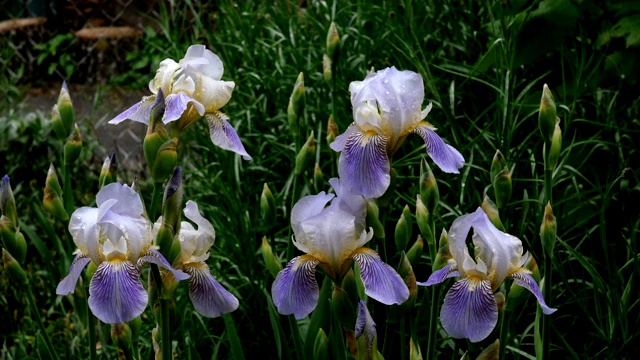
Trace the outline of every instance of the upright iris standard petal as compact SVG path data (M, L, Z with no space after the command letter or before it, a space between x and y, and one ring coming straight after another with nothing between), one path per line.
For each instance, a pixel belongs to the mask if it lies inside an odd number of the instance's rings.
M352 256L359 266L362 280L365 287L365 293L369 296L386 305L400 304L406 301L409 297L409 289L398 273L392 268L381 260L377 253L371 249L361 248Z
M386 152L387 144L387 137L380 135L372 135L359 132L353 132L346 141L339 160L338 169L339 175L341 179L353 193L361 194L366 198L376 198L382 196L389 186L390 182L390 163Z
M232 151L242 156L246 160L251 160L251 156L246 151L236 132L227 120L227 116L219 112L208 114L205 117L209 126L211 139L214 145L216 145L226 150Z
M427 146L427 152L433 160L444 172L451 173L459 173L459 169L463 167L465 161L462 155L452 146L447 144L435 133L434 128L429 124L424 122L415 128L414 132L422 137Z
M316 306L319 298L319 288L315 276L315 269L319 261L310 256L304 255L292 259L286 267L279 272L272 286L272 296L274 304L277 308L279 313L286 315L292 314L298 319L302 319L312 312Z
M525 288L531 292L536 298L541 307L544 314L549 315L558 310L554 308L550 308L547 306L540 289L535 280L531 275L524 271L519 271L511 275L517 284Z
M56 295L66 295L71 293L75 291L75 287L83 269L91 260L90 258L83 254L79 252L76 256L69 269L69 273L58 285L56 291Z
M148 298L147 293L143 287L139 277L139 271L134 265L127 261L115 261L111 262L105 261L100 264L90 282L88 303L90 308L94 315L104 323L113 324L122 323L130 321L141 315L147 304Z
M94 262L98 263L102 260L101 257L100 245L98 241L98 236L99 230L97 221L99 210L96 208L86 207L82 207L74 211L69 221L68 229L76 246L82 253L91 258Z
M192 103L200 115L204 115L204 107L201 103L194 99L190 96L186 94L181 92L182 93L168 95L165 100L165 112L162 120L165 124L179 119L187 108L189 103Z
M189 296L196 310L204 316L212 318L231 312L237 309L239 305L237 298L220 285L211 274L208 266L204 263L200 262L185 266L185 270L191 275L189 282Z
M142 101L135 104L109 121L108 123L115 125L125 120L130 120L138 122L145 124L149 124L151 112L151 110L155 101L155 95L143 97Z
M440 316L443 327L448 334L454 338L467 338L472 342L477 342L486 338L492 331L497 323L498 317L498 308L489 281L467 278L462 278L454 284L446 294Z

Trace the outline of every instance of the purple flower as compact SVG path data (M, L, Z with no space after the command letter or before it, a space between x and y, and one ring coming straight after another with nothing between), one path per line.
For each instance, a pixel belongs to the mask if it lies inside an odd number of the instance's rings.
M144 97L141 102L137 103L111 120L109 124L117 124L125 120L132 120L149 125L151 110L159 90L164 94L165 110L162 121L166 124L176 121L178 129L183 129L204 116L209 124L211 141L216 145L226 150L232 151L242 156L246 160L252 159L245 150L237 134L228 121L228 117L218 110L230 100L235 84L234 82L221 80L224 69L222 62L219 57L202 45L191 45L187 51L185 57L177 62L171 59L166 59L161 62L154 78L149 84L149 88L153 95Z
M392 67L369 75L362 81L352 82L349 87L353 109L354 123L330 145L332 149L341 153L339 160L339 176L353 192L361 193L366 198L377 198L386 191L390 183L390 159L400 146L408 134L415 133L421 136L426 143L428 153L435 163L445 172L456 173L464 164L464 158L457 150L443 141L435 132L436 128L424 120L431 109L430 103L425 110L420 110L424 99L424 89L422 77L417 73L410 71L399 71Z
M366 213L365 202L362 196L348 193L338 179L334 178L329 181L336 192L336 196L322 192L317 195L306 196L299 200L292 209L291 222L294 233L294 245L306 254L292 259L286 267L278 273L272 287L272 295L274 303L282 315L294 314L298 320L306 316L317 306L319 290L315 275L315 267L320 267L334 282L339 283L354 261L358 264L367 295L387 305L404 303L409 297L409 290L397 272L382 261L376 252L362 246L372 238L373 230L365 231L365 217Z
M460 277L446 294L440 316L443 327L452 338L467 338L474 343L486 338L493 331L498 319L498 309L494 293L508 277L513 278L516 283L532 292L538 301L544 314L551 314L556 311L546 305L540 290L530 271L523 267L530 254L523 252L522 242L518 238L500 231L492 224L482 208L478 208L474 213L461 216L454 221L449 232L449 248L451 257L443 268L432 273L426 283L418 283L418 285L427 286L439 283L450 277ZM475 248L475 261L470 255L465 240L471 228L474 229L473 241Z
M151 224L144 214L144 208L139 195L127 185L113 183L101 188L96 197L97 208L89 207L78 208L72 215L69 224L69 230L77 247L76 256L69 270L69 274L58 284L56 292L59 296L72 293L84 267L92 260L98 267L90 282L88 304L94 315L103 322L112 324L128 322L139 316L144 310L148 301L147 293L144 289L139 277L142 266L146 263L154 263L172 272L177 280L189 279L189 275L179 270L174 270L164 257L152 245L152 237Z

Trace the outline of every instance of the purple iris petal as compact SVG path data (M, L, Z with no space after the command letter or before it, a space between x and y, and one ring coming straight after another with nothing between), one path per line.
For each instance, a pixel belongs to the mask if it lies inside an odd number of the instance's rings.
M209 126L211 139L213 144L223 149L232 151L242 156L244 160L252 160L251 156L246 151L240 139L235 131L228 121L226 115L218 112L205 115Z
M371 316L364 301L360 299L358 306L358 313L356 321L355 332L356 339L363 335L365 336L366 349L368 352L372 352L375 338L376 334L376 325Z
M446 294L440 316L443 327L448 334L454 338L467 338L472 342L477 342L486 338L492 331L497 323L498 317L498 310L496 302L491 289L491 283L487 280L473 280L469 278L464 278L457 281Z
M451 173L459 173L459 169L464 165L465 161L462 155L453 147L445 143L428 124L423 122L413 131L421 136L424 140L427 146L427 151L429 155L433 160L444 172Z
M314 310L317 304L319 297L319 290L317 282L315 278L315 271L316 265L320 262L312 257L303 255L292 259L284 269L279 272L272 286L272 296L274 304L277 308L279 313L286 315L293 314L298 319L304 318Z
M358 131L358 128L355 123L352 123L345 131L345 132L337 136L333 142L329 145L331 149L332 149L337 152L341 152L343 150L346 143L350 135L354 132Z
M87 264L92 260L84 254L80 253L75 258L71 265L69 270L69 274L59 283L56 290L56 294L61 295L66 295L71 293L75 291L76 284L80 276L82 271Z
M381 260L377 253L371 249L361 248L353 257L360 269L360 273L365 289L365 293L369 296L386 305L396 304L400 304L406 301L409 296L409 290L404 281L395 270Z
M191 275L189 282L189 296L196 311L204 316L212 318L231 312L237 309L239 305L237 298L220 285L211 274L208 267L205 263L197 263L192 266L185 266L185 270Z
M358 131L354 131L349 137L340 156L338 168L339 176L353 194L362 194L366 199L381 197L390 185L390 163L386 153L387 137L379 135L366 135Z
M142 314L148 302L148 296L139 278L139 271L134 265L127 261L104 261L99 266L92 278L90 283L88 304L93 314L104 323L113 324L122 323L130 321Z
M190 275L180 270L175 270L164 257L161 253L154 249L151 249L143 256L139 258L137 264L137 266L139 269L144 262L151 263L155 264L164 268L171 271L177 281L188 279Z
M200 115L204 115L204 107L201 103L184 93L181 92L177 94L171 94L166 97L165 102L165 112L163 118L163 123L167 124L168 123L179 119L187 108L189 103L193 103L196 109Z
M432 273L426 282L417 282L416 284L420 286L428 286L440 283L448 278L461 276L457 269L455 262L453 263L449 263L442 268Z
M112 124L118 124L125 120L130 120L138 122L145 124L149 124L151 110L154 104L155 99L156 95L150 95L152 96L143 97L142 101L135 104L128 109L118 115L107 123Z
M549 308L546 304L540 289L538 285L534 279L530 274L520 271L511 275L517 284L525 288L531 292L535 296L539 303L541 307L544 314L549 315L558 310L554 308Z

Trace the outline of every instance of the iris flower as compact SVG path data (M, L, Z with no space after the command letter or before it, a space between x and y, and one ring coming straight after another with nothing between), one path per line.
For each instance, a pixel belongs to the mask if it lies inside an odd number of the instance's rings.
M443 141L435 132L436 127L423 120L432 108L431 104L421 111L422 103L424 99L424 89L422 77L417 73L410 71L398 71L394 66L369 75L362 81L355 81L350 84L351 100L353 111L354 123L330 145L333 150L341 152L338 169L340 178L356 193L360 193L367 198L376 198L384 194L390 183L390 159L399 148L408 134L415 133L423 138L427 146L427 152L436 164L445 172L456 173L464 164L464 158L457 150Z
M73 212L69 224L69 230L77 247L76 256L69 270L69 274L58 284L56 292L59 296L72 293L84 267L92 260L98 267L90 281L88 305L95 316L103 322L111 324L128 322L139 316L144 310L148 301L148 296L139 278L142 266L146 263L154 263L172 272L177 281L187 279L189 275L179 270L175 270L159 252L152 245L152 227L144 212L143 204L137 192L126 185L113 183L101 188L96 197L97 207L82 207Z
M443 268L432 273L426 283L417 284L427 286L439 283L450 277L460 277L446 294L440 316L443 327L452 338L467 338L474 343L486 338L493 331L498 319L498 309L494 294L508 276L519 285L533 293L545 314L549 315L557 310L547 306L540 290L530 271L523 267L529 256L528 252L523 255L522 243L518 238L499 230L492 224L482 208L478 208L474 213L461 216L454 221L449 232L449 248L451 257ZM474 228L473 242L475 249L475 261L470 255L465 240L471 228Z
M216 280L211 274L208 266L205 261L209 258L209 250L215 241L215 231L211 223L200 214L197 203L191 200L186 203L184 211L185 217L193 222L197 227L186 221L181 222L179 237L181 248L178 267L190 275L189 282L189 296L196 310L204 316L213 318L232 311L238 308L239 304L237 299L223 287ZM155 225L158 229L162 221L161 217Z
M314 274L317 266L335 282L339 284L354 262L358 264L367 295L387 305L404 303L409 297L409 291L403 280L396 271L382 261L376 252L362 246L373 237L373 229L365 230L366 207L363 196L348 193L339 180L335 178L329 180L337 195L322 192L316 195L305 196L294 205L291 214L291 223L294 233L294 245L300 250L306 253L291 260L285 268L279 272L272 286L272 295L274 303L280 313L285 315L294 314L297 319L303 318L313 311L317 304L320 291Z
M176 62L172 59L166 59L161 62L154 78L149 84L149 89L154 94L146 97L108 122L112 124L117 124L125 120L131 120L147 124L149 123L152 108L159 91L164 95L165 109L162 121L166 124L176 121L178 129L183 129L204 116L208 123L212 142L223 149L232 151L242 156L246 160L252 159L245 150L237 134L228 121L228 116L218 110L230 101L235 84L231 81L221 81L224 68L221 59L203 45L192 45L188 49L184 58Z

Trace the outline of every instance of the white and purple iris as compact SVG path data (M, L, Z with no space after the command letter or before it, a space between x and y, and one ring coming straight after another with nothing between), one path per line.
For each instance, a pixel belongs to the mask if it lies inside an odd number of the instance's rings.
M332 149L341 153L339 160L339 176L353 191L362 194L367 199L380 197L390 185L390 159L400 146L408 134L415 133L421 136L425 141L428 153L435 163L444 171L450 173L458 173L465 161L461 154L454 148L443 141L435 132L435 127L423 120L431 109L431 103L423 110L421 109L424 98L424 89L422 77L417 73L410 71L398 71L394 66L369 75L362 81L355 81L350 84L351 100L353 108L354 123L330 145Z
M215 231L211 223L200 214L197 203L190 200L185 205L184 213L185 217L193 222L197 227L186 221L182 221L178 237L181 245L180 259L173 263L190 275L189 282L189 296L195 309L204 316L213 318L236 310L239 305L237 298L220 285L211 274L208 266L205 261L209 258L209 251L215 240ZM159 228L162 221L161 217L154 227Z
M92 261L97 265L97 269L90 280L88 305L94 315L103 322L111 324L129 322L143 313L148 301L148 296L140 280L141 267L146 263L154 263L172 272L177 281L189 278L188 274L174 269L167 261L152 245L152 225L144 213L143 204L138 193L125 184L113 183L101 188L96 197L97 207L82 207L73 212L69 224L69 230L77 247L76 256L69 270L69 274L58 284L56 291L57 295L66 295L72 293L84 267Z
M283 270L279 272L272 286L272 295L274 303L280 313L286 315L293 314L298 319L303 318L313 311L319 299L319 290L315 275L316 266L338 284L355 261L358 265L367 295L387 305L404 303L409 297L409 290L400 275L393 269L382 261L376 252L362 246L373 237L373 230L366 231L365 218L366 214L365 199L361 196L348 193L337 177L329 180L337 195L322 192L316 195L305 196L294 205L291 215L291 223L294 233L294 245L300 250L306 253L291 260Z
M498 321L498 307L493 294L509 276L519 285L529 290L536 298L542 309L543 313L549 315L557 310L546 305L540 290L530 271L523 267L529 256L528 252L523 255L522 243L518 238L498 230L480 207L473 213L461 216L453 222L448 235L448 243L451 256L447 265L431 274L426 283L418 283L418 285L427 286L439 283L450 277L460 277L446 294L440 317L444 329L452 338L466 338L473 342L481 341L491 334ZM471 228L474 228L473 242L475 249L475 261L470 255L465 240Z
M235 86L233 81L220 81L224 70L222 62L219 57L202 45L192 45L188 49L184 58L176 62L172 59L166 59L161 62L154 78L149 84L149 88L153 95L147 96L139 102L109 121L110 124L117 124L125 120L132 120L149 125L152 107L160 89L164 97L165 109L162 121L166 124L176 121L178 129L183 129L204 116L208 123L212 142L223 149L232 151L240 155L246 160L251 159L225 114L219 111L230 99Z

